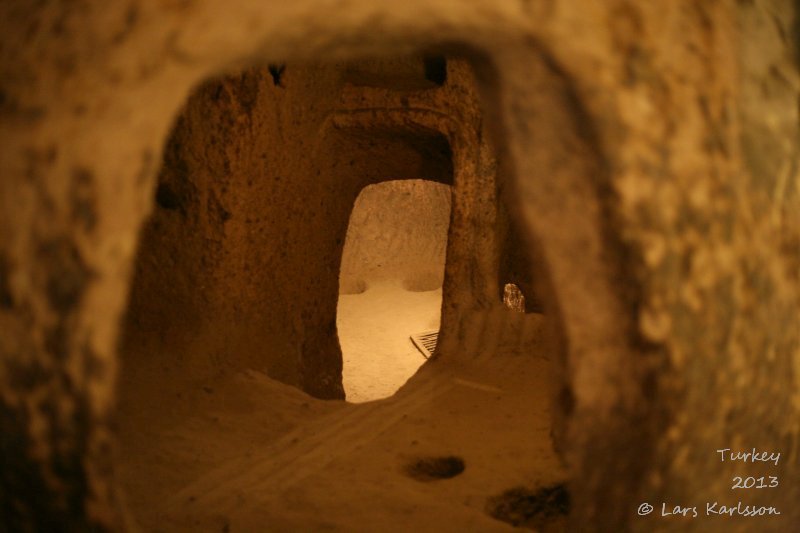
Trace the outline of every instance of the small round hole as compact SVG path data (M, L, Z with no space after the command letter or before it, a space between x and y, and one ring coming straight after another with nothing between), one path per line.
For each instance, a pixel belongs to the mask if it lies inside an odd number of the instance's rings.
M460 457L454 456L441 456L439 457L426 457L416 458L406 465L405 471L408 476L418 481L426 482L435 480L452 478L462 473L465 468L465 463Z
M156 193L156 203L162 208L168 210L175 210L181 208L181 199L177 193L166 183L162 183L158 185Z

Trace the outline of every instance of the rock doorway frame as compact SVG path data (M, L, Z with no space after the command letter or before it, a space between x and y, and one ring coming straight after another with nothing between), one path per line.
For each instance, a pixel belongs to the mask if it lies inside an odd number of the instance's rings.
M441 291L444 283L447 247L451 228L451 215L454 193L452 179L440 180L405 178L371 183L360 190L350 213L339 272L339 302L337 306L337 333L343 361L342 378L348 403L372 401L390 397L420 369L434 352L435 336L432 344L425 343L431 349L427 353L412 333L432 325L420 321L419 316L430 316L427 304L422 312L417 308L419 324L405 328L396 325L398 318L397 309L407 304L401 295L405 292ZM379 301L371 294L366 296L372 309L394 309L390 319L386 315L381 322L364 322L363 315L354 312L354 300L344 307L342 298L362 294L377 285L385 291L387 285L395 285L394 292ZM395 341L405 340L409 344L404 351L399 341L391 350L382 347L376 340L387 337L390 330ZM385 369L377 373L363 370L370 367L370 360L381 360L380 368ZM437 300L437 322L440 322L443 298ZM375 382L382 382L381 392L375 392ZM357 320L361 327L354 328L348 321ZM388 382L394 385L390 392L385 386ZM405 322L413 315L403 313ZM412 346L421 351L421 359ZM372 328L371 338L366 328ZM383 336L377 336L376 331L381 331ZM372 392L367 395L365 387Z
M625 115L603 91L625 91L623 102L649 103L629 85L659 69L634 61L646 57L616 25L611 39L597 39L598 55L589 51L591 44L571 42L575 24L528 3L466 6L453 11L450 4L421 1L401 6L363 5L346 15L310 2L264 7L234 1L223 7L207 0L184 6L180 17L154 6L145 18L126 6L108 6L107 20L91 10L62 13L54 28L74 39L66 50L59 39L37 39L46 25L19 24L9 29L7 50L33 50L18 57L24 74L51 67L50 87L38 86L36 76L11 77L2 101L15 126L2 155L9 154L14 206L2 225L13 229L0 257L0 301L5 309L26 312L4 316L11 334L2 374L12 378L1 418L21 440L8 448L15 464L8 474L22 507L10 509L12 523L83 529L86 524L114 527L115 494L109 425L114 410L116 322L124 308L138 232L153 204L155 163L172 120L193 84L218 73L258 61L337 59L368 54L393 54L445 44L470 60L478 71L488 120L501 144L502 176L514 220L521 221L528 246L538 248L542 260L535 265L544 304L564 348L562 417L569 437L560 439L574 471L585 480L572 486L574 523L585 526L602 514L608 529L625 529L637 491L703 494L705 489L681 484L682 475L671 462L677 457L701 468L697 480L711 480L716 470L687 450L701 437L678 445L666 439L663 417L700 404L693 398L670 401L658 371L685 376L704 370L689 355L708 355L724 377L740 375L723 354L710 354L691 327L675 334L670 368L662 360L673 311L660 309L659 296L667 291L655 282L644 290L637 270L648 259L629 253L610 205L616 202L609 174L635 181L634 171L610 167L608 155L619 131L651 132L649 120ZM736 9L723 3L685 15L692 31L703 27L707 41L680 44L709 53L686 69L703 80L702 88L669 102L679 116L691 118L725 153L732 125L710 116L736 99L726 93L739 78L730 44ZM676 178L722 172L723 179L709 182L755 206L746 193L757 186L732 183L737 153L730 164L713 157L641 172ZM457 320L441 338L442 354L470 354L469 334L489 319L453 294ZM754 435L733 428L757 415L730 395L731 408L708 411L724 421L704 434ZM629 4L612 18L644 43L640 20L660 20L658 10L639 13ZM749 335L791 370L794 338L785 333L786 344L766 342L767 333ZM616 80L601 55L628 55L630 80ZM765 405L787 399L780 386L797 382L788 373L772 387L760 389ZM768 243L756 254L755 267L768 265L774 240L766 230L752 229ZM64 446L35 460L25 450L52 450L48 435L64 435ZM734 210L705 214L700 223L728 217L733 229L742 229ZM797 425L773 435L797 453ZM798 306L770 296L770 307L788 316ZM741 365L757 374L758 355L744 354ZM692 274L659 272L655 277L692 282ZM672 131L655 133L651 145L672 143ZM526 9L561 25L538 27ZM662 69L658 82L674 89L675 75ZM586 90L587 78L596 78L601 90ZM593 121L606 122L603 136L594 132ZM674 430L689 440L692 424ZM477 296L477 302L496 298L495 290ZM50 431L30 432L31 420ZM643 455L623 454L635 444ZM678 232L667 222L655 230ZM727 320L711 312L703 321ZM652 41L646 47L657 50L666 45ZM22 402L36 391L36 404ZM690 393L702 383L686 382ZM642 155L650 145L631 149ZM670 205L686 207L685 198ZM713 392L726 392L715 382Z
M449 326L446 321L452 320L454 326L459 320L463 325L465 316L469 312L469 308L479 301L492 301L494 290L489 282L481 293L472 295L464 301L452 300L454 307L443 315L442 334L440 338L440 354L459 353L459 344L465 340L459 330L460 328ZM128 227L128 232L135 233L144 219L145 213L152 208L156 187L154 180L154 172L152 164L153 154L160 153L160 135L155 135L153 143L155 147L147 149L144 157L146 166L136 187L140 193L131 195L127 205L133 207L135 198L139 198L137 206L134 212L138 211L137 215L131 219L137 222ZM531 154L523 154L507 149L507 145L515 146L518 150L522 147L517 145L525 145L529 139L525 138L531 135L531 130L526 125L511 121L511 124L523 130L503 133L496 133L500 146L500 152L504 152L506 163L511 167L515 163L524 167L525 162L532 159ZM514 92L512 91L501 98L497 95L488 97L488 104L485 109L489 119L497 131L503 131L502 121L500 117L507 115L508 111L495 109L492 114L493 104L498 105L502 103L514 107L522 103L513 101ZM480 80L481 73L485 74L493 69L489 59L474 51L474 47L468 43L456 46L448 45L448 48L464 51L467 58L473 62L473 67L478 71ZM547 60L542 60L538 46L531 47L529 42L519 44L527 44L517 51L522 54L526 61L521 61L520 58L514 58L511 62L527 63L530 58L538 59L541 69L542 79L552 78L553 72ZM551 95L539 103L549 110L554 109L564 111L569 115L573 109L562 101L561 91L564 87L563 80L558 79L557 75L555 86L550 88L555 89L558 95ZM165 113L161 110L160 119L154 118L154 123L160 122L161 126L153 131L165 133L165 128L169 123L169 119L179 107L176 103L170 104L170 98L166 97L162 100L167 109L171 109L172 113ZM562 250L575 244L568 239L557 239L550 243L546 238L544 241L545 257L547 257L547 246L554 246L558 250L556 254L569 255ZM549 164L539 167L537 171L542 173L544 169L553 170L562 170L558 174L563 176L567 174L563 169L556 169L550 158L539 149L534 155L541 157ZM483 264L478 264L472 268L477 268L477 272L464 273L473 276L481 272L492 272L491 261L487 261ZM214 69L210 64L207 68L196 71L194 75L188 77L193 81L203 79L208 72ZM172 90L173 97L172 102L181 101L190 83L183 83L183 91ZM84 310L89 324L100 319L100 315L94 313L91 305ZM601 330L590 332L587 336L594 342L598 336L606 337L612 332ZM556 213L551 211L549 214L551 218L560 219L569 219L568 213L562 210ZM563 301L555 295L559 292L553 289L553 299L546 303L553 305L549 309L557 309L561 306L554 303ZM584 237L597 237L594 227L590 224L586 224ZM120 259L125 258L122 264L130 264L133 259L133 247L126 254L120 255ZM450 291L458 293L459 280L449 277ZM493 90L489 82L483 81L480 88L486 90L489 94ZM547 195L544 204L552 201L554 197L558 197L560 193L553 194L552 191L546 191L552 193ZM95 429L99 431L94 437L105 438L100 436L106 431L100 423ZM569 120L565 121L563 116L557 116L560 128ZM607 295L601 290L590 291L590 293L597 296ZM596 285L601 278L592 276L590 285ZM529 191L523 189L522 198L529 201ZM127 284L124 279L118 276L114 278L123 286ZM467 318L467 322L470 318L480 320L485 320L479 315L474 314ZM591 265L602 271L602 267L587 261L584 265ZM105 378L103 386L113 386L113 382L106 382L110 378ZM286 61L291 61L293 55L288 55L281 58ZM585 205L575 206L585 215L584 209ZM580 177L585 175L585 172L579 172L571 175ZM568 139L573 142L577 139L582 140L581 136ZM480 241L472 241L472 247L477 246ZM509 139L509 143L502 143L507 135ZM387 43L392 41L387 36L383 36ZM322 53L317 58L324 58L327 54ZM581 157L572 159L577 162L582 161ZM521 100L528 100L522 95L518 95ZM142 193L148 200L142 202ZM116 199L127 197L124 193ZM548 114L538 113L539 118ZM130 209L124 209L123 212L131 213ZM357 49L353 48L353 53L358 55ZM538 276L538 279L546 279L546 276ZM440 359L446 359L447 355L441 355ZM552 107L553 100L559 105ZM541 218L541 214L537 213L535 218ZM498 79L498 76L490 76L491 79ZM542 204L538 204L534 209L540 208ZM366 34L374 37L371 31ZM270 56L265 56L264 61L268 60ZM476 248L472 248L473 253L477 252ZM519 140L515 142L510 140L515 138ZM583 325L578 329L585 330ZM337 29L333 35L339 34ZM554 286L558 286L558 282L554 282ZM417 46L424 46L422 42ZM112 206L119 203L113 202ZM389 50L394 46L388 46ZM550 143L544 143L546 147ZM508 102L509 98L513 102ZM584 280L588 276L583 276Z
M500 191L507 199L512 219L521 223L525 243L536 248L542 260L533 266L537 287L555 329L554 333L570 351L560 355L570 374L579 374L577 367L593 364L592 359L603 359L602 366L618 364L619 372L630 372L630 384L635 384L634 368L627 363L631 349L627 342L631 325L624 322L625 293L614 285L622 265L609 260L604 250L619 248L605 215L602 155L568 79L541 45L527 39L517 43L516 52L493 55L470 41L443 47L449 53L466 59L477 73L486 118L498 148ZM582 446L588 442L599 443L611 450L626 446L630 440L641 441L643 427L617 413L612 420L600 416L587 425L583 417L598 413L598 406L620 403L613 396L598 403L594 391L605 390L602 386L583 386L566 379L562 388L575 397L560 421L562 449L577 468L585 468ZM459 276L446 276L445 300L438 354L470 353L470 339L464 330L490 319L474 311L474 305L494 300L493 263L490 259L465 276L483 272L487 283L481 291L459 302ZM577 490L575 500L618 501L624 494L587 494ZM537 119L536 123L508 118L521 108ZM580 419L581 433L568 436L567 422ZM533 71L537 84L532 99L530 89L521 90ZM336 117L341 128L351 126L357 115ZM607 424L625 423L629 430L607 433ZM530 66L524 75L499 74L516 72L514 66L522 64ZM479 241L473 241L465 251L479 256ZM607 470L605 475L613 476L615 465L606 464L592 467ZM584 259L579 265L570 259L580 252ZM587 315L588 310L604 309L604 313ZM618 356L615 361L606 361L609 352ZM618 391L620 397L630 395L632 391ZM281 61L290 62L294 56L282 57ZM525 174L526 181L516 177Z

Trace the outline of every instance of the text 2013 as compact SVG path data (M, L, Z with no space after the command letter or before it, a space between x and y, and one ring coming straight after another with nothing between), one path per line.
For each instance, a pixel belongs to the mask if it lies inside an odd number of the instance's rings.
M758 489L767 488L774 488L779 486L779 482L776 476L747 477L743 478L739 476L733 478L734 483L730 490L741 489L749 489L754 488Z

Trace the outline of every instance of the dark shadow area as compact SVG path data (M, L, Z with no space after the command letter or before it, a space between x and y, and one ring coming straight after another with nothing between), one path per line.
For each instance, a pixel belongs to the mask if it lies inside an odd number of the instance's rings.
M516 527L521 527L538 531L554 533L564 531L564 518L569 514L570 506L570 497L565 485L556 485L533 490L522 487L511 489L488 500L486 508L489 515L496 519L510 524Z
M427 55L423 56L416 55L401 58L364 60L350 64L346 68L345 80L355 86L389 89L400 91L416 91L434 89L445 84L447 80L447 62L444 56Z
M452 478L457 476L465 470L465 463L462 458L455 456L443 456L439 457L425 457L415 459L406 465L404 472L410 477L418 481L427 482Z

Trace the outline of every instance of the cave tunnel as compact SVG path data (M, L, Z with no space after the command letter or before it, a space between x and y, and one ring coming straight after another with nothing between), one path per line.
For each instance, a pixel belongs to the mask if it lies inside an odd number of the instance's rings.
M517 447L534 438L551 449L546 481L563 488L563 469L546 433L524 420L537 418L539 428L550 427L548 388L541 387L537 410L521 409L512 390L531 380L549 383L555 371L543 356L523 356L511 367L536 361L534 369L516 370L509 384L501 383L509 369L498 365L491 385L465 366L442 391L453 398L433 401L430 378L458 360L436 350L438 335L466 344L457 325L464 313L484 322L493 343L473 345L476 358L491 361L497 353L520 354L548 344L542 314L518 315L494 298L503 279L531 268L515 250L522 246L498 191L494 150L484 129L472 71L465 60L416 57L323 65L282 65L278 84L274 68L256 68L202 84L189 98L168 139L155 193L155 210L143 232L123 335L119 430L123 460L120 471L131 505L147 528L171 519L182 525L199 507L210 470L233 461L287 446L281 440L328 424L328 441L318 436L316 446L351 447L344 420L357 415L336 399L359 403L385 399L390 418L416 416L430 428L401 427L395 434L404 444L385 460L399 464L401 480L418 486L420 474L409 464L451 456L475 472L496 468L514 471L509 459L476 466L493 446L465 452L457 442L471 432L451 415L488 394L519 420L518 431L499 434L492 446L515 441ZM566 508L526 519L530 524L564 520ZM487 514L479 505L484 520L511 520L500 511ZM496 251L490 260L469 259L484 248ZM179 505L181 513L169 513L158 501ZM503 499L500 483L484 496ZM430 373L417 371L425 362L439 366ZM483 424L492 424L495 414L485 413ZM314 475L299 466L296 476ZM429 334L427 349L417 336ZM252 439L274 443L257 447ZM258 497L277 491L278 483Z

